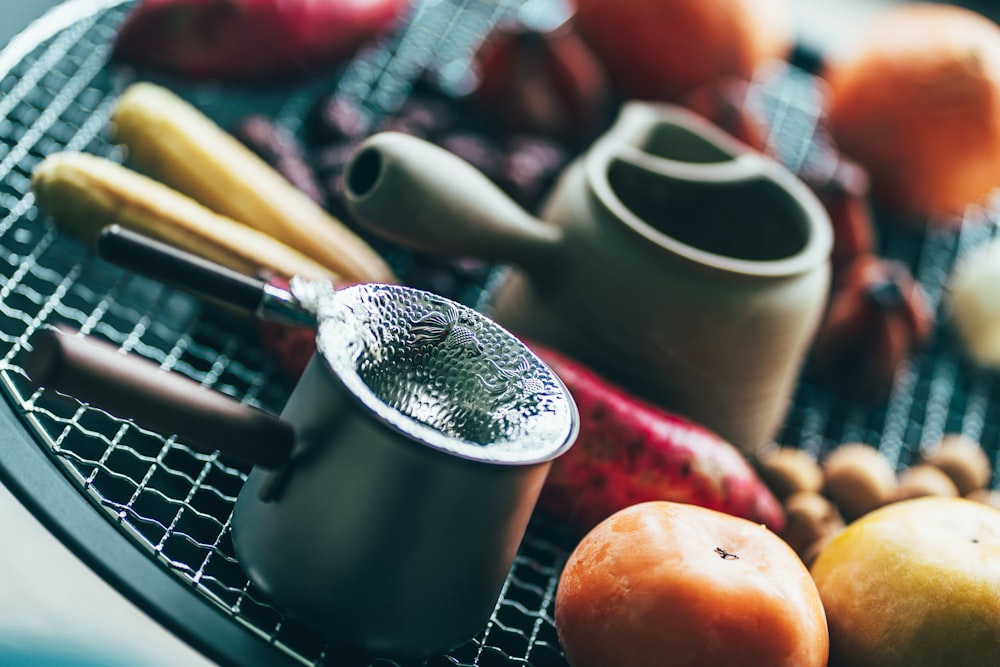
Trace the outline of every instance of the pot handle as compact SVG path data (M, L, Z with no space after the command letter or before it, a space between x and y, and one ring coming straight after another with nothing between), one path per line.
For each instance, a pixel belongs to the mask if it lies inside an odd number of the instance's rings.
M181 441L205 452L220 451L264 468L279 468L289 459L296 434L292 425L270 414L200 385L186 376L164 371L152 362L136 355L124 354L111 345L64 329L41 328L32 336L22 364L34 388L44 387L73 397L160 432L176 434Z
M380 132L369 137L356 148L344 171L344 190L347 209L354 220L380 236L414 249L438 255L514 262L529 270L542 271L553 264L553 254L561 246L561 229L529 214L479 170L453 153L428 141L399 132Z
M157 280L165 284L197 293L201 296L229 304L253 313L259 306L265 282L213 263L201 257L117 224L112 224L102 229L95 239L94 244L99 256L121 267Z
M232 306L265 319L306 326L316 326L315 314L302 307L287 289L238 272L199 256L117 224L112 224L102 229L95 239L95 247L99 256L121 267L199 296Z

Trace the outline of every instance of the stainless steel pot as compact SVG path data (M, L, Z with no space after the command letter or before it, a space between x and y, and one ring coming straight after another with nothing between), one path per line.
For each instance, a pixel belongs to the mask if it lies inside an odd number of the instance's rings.
M203 388L188 379L68 332L45 328L36 334L25 366L34 382L177 436L202 449L227 451L255 463L233 509L232 536L239 561L252 581L284 612L374 653L413 657L439 652L470 638L483 627L496 603L552 460L571 446L577 434L577 409L561 381L520 341L480 313L437 295L396 285L365 284L335 291L328 284L295 282L286 293L117 228L102 236L107 247L149 273L163 274L214 297L247 306L256 298L256 311L317 322L317 351L278 419Z

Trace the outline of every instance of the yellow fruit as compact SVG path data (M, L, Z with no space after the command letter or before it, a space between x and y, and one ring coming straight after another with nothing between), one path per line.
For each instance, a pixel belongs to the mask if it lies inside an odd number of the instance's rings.
M965 499L948 497L926 497L890 504L855 521L824 547L810 569L819 590L829 623L832 667L994 667L1000 657L1000 510Z

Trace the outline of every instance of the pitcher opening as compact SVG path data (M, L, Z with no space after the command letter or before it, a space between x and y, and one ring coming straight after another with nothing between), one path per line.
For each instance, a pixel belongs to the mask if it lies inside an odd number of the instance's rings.
M628 162L615 160L608 167L607 178L612 191L632 214L659 232L681 243L707 253L740 260L759 262L774 261L793 256L804 249L809 237L808 222L798 202L780 185L764 177L727 183L711 183L670 179Z

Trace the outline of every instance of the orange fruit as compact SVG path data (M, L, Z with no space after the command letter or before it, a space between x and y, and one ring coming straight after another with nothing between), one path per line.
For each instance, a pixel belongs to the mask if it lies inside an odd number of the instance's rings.
M826 56L821 76L829 83L829 126L839 148L869 171L873 199L888 210L922 218L929 215L937 224L952 223L971 204L980 202L1000 184L1000 28L994 22L970 10L948 5L920 3L898 5L882 13L859 40Z
M776 58L786 58L794 39L790 0L576 0L577 7L574 22L579 33L602 62L618 92L625 98L676 101L688 92L724 76L741 76L747 79L761 62Z
M572 667L704 667L708 665L739 665L743 667L823 667L827 664L828 636L824 613L817 589L805 565L784 541L761 524L703 507L666 501L654 501L634 505L612 515L588 533L571 554L560 579L555 602L555 623L566 656Z

